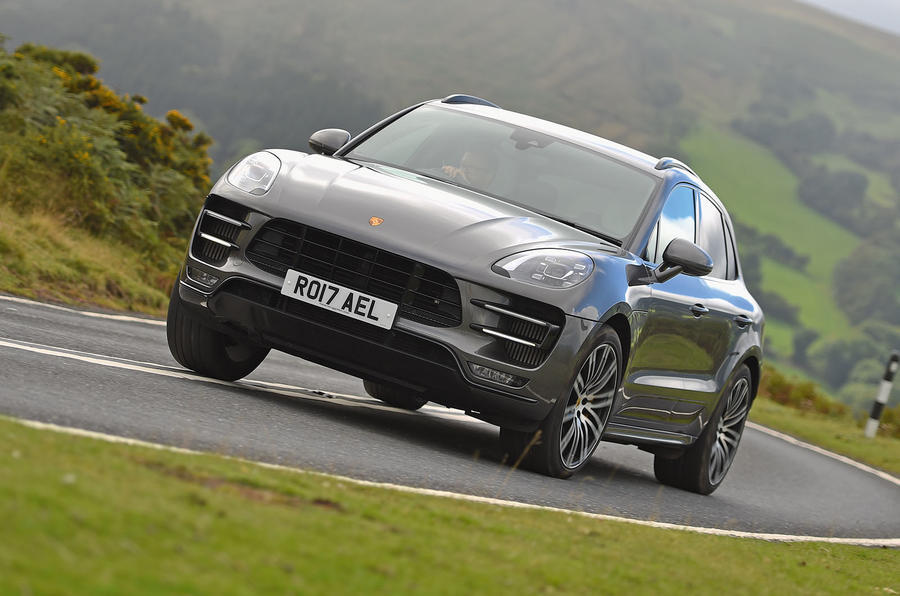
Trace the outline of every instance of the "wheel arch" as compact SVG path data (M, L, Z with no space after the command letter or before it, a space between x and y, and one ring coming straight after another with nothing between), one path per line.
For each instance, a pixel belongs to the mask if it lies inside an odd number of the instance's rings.
M761 377L761 364L759 358L755 355L750 354L744 358L741 363L747 366L750 372L751 380L751 400L755 400L759 388Z
M617 312L603 322L609 326L615 331L619 338L622 351L622 367L623 371L627 368L627 364L629 360L631 345L631 327L627 316L621 312Z

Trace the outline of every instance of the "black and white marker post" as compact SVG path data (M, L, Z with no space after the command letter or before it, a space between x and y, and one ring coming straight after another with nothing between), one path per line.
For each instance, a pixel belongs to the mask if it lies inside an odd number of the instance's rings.
M865 430L865 436L869 438L873 438L877 431L882 413L887 403L892 387L894 378L900 364L900 353L894 352L889 359L886 368L880 387L879 392L873 405Z

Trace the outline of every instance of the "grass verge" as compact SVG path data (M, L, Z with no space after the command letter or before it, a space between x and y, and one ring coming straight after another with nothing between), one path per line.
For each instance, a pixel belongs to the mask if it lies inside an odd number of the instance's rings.
M718 592L723 582L732 593L830 592L855 593L900 591L895 569L899 551L818 543L774 543L658 529L542 511L519 510L350 484L325 476L276 470L211 455L191 455L116 444L29 428L0 418L0 512L4 521L4 540L0 541L0 593L166 593L398 593L508 592L593 593L601 586L604 592Z
M900 439L878 435L872 439L865 438L862 430L850 415L838 416L833 414L827 415L812 411L804 411L789 407L760 396L754 403L750 415L750 420L827 449L889 472L895 475L900 475Z
M86 232L66 225L60 216L38 213L22 215L0 201L0 290L35 299L84 306L97 306L108 309L134 311L156 315L163 315L169 301L167 292L177 271L163 270L153 262L152 255L143 255L129 247L92 236Z

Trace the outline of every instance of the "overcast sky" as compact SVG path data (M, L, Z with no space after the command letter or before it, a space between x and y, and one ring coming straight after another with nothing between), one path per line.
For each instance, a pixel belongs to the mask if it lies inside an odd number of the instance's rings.
M854 20L900 35L900 0L800 0L804 2L814 5Z

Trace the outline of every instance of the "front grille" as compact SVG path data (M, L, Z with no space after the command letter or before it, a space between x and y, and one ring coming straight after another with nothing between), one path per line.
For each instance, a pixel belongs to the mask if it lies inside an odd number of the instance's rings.
M261 269L280 276L285 275L288 269L294 269L398 304L400 317L433 326L452 327L461 324L461 310L459 289L454 279L444 271L389 252L328 232L288 220L272 220L262 227L247 248L246 256L249 261Z
M278 290L239 278L231 278L222 285L211 302L211 307L215 308L219 296L233 296L247 300L264 307L289 315L313 321L337 331L347 333L360 338L375 341L384 346L407 353L447 368L458 370L456 361L447 349L433 342L401 332L387 330L281 295ZM287 331L276 326L269 331L281 342L289 344L299 339Z
M239 278L232 278L225 282L218 294L231 294L286 314L317 321L339 331L346 332L369 340L383 341L390 335L390 331L343 315L326 309L284 296L278 290Z

